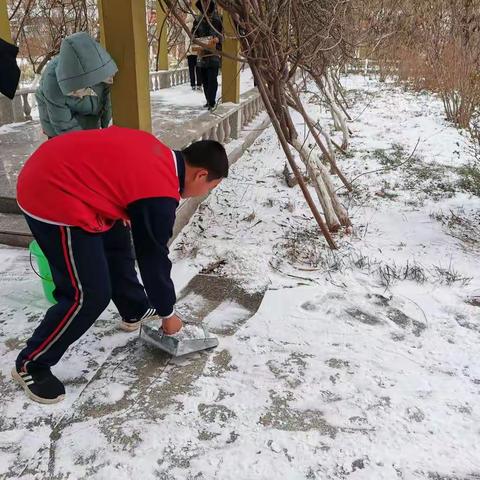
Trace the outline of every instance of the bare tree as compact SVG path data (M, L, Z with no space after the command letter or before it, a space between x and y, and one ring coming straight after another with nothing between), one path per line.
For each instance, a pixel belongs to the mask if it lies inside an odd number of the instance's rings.
M480 107L480 14L480 0L437 0L433 2L420 2L413 0L407 0L400 2L393 0L364 0L356 11L358 15L351 19L363 33L367 49L380 63L384 76L390 74L418 89L429 89L439 93L443 102L447 118L460 127L469 127L472 118Z
M98 14L95 0L9 0L8 4L10 13L9 17L14 41L20 46L20 57L28 59L34 74L40 74L49 59L58 53L61 41L66 36L78 31L86 31L93 36L98 35Z
M218 4L231 15L236 36L241 46L241 56L236 60L248 62L252 71L261 96L283 149L290 167L321 230L330 246L336 248L331 232L350 225L350 221L334 190L330 174L322 161L322 157L330 162L332 171L349 187L348 182L336 164L327 130L309 117L303 105L302 93L294 80L303 73L324 85L322 92L331 106L335 120L342 129L347 125L335 98L337 92L332 80L328 80L328 68L339 64L343 61L345 51L351 48L344 35L344 26L351 3L343 0L218 0ZM292 108L299 112L308 126L310 140L317 146L312 150L306 147L308 138L301 138L295 126L291 112ZM322 217L297 165L297 157L304 164L324 215ZM168 7L181 23L177 0L166 0ZM325 85L328 85L330 98L325 95ZM211 0L203 0L205 8ZM200 43L195 39L191 39L195 43ZM344 147L348 145L344 138Z

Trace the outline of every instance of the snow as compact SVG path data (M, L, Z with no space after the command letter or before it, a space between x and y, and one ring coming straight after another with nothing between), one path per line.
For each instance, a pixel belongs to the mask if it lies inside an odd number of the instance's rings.
M19 131L26 123L27 122L15 122L17 123L13 123L0 125L0 134L14 133Z
M190 324L186 324L181 330L172 336L179 341L195 339L205 339L205 332L202 327Z
M215 462L224 437L202 455L202 464L189 471L205 471L207 462L216 464L218 478L250 476L256 478L346 478L434 478L438 474L461 478L480 469L478 420L480 413L477 402L480 373L476 359L479 344L480 312L464 302L468 296L480 293L478 247L467 249L430 215L434 212L478 213L480 200L462 191L432 199L429 192L403 189L401 184L408 173L397 170L359 177L360 199L345 198L356 230L353 236L337 239L341 250L330 253L323 245L298 190L285 188L280 179L285 160L271 129L261 137L201 209L176 244L179 258L197 251L193 261L201 268L223 261L217 272L241 280L246 289L270 285L259 312L232 338L223 341L236 368L218 380L217 388L240 384L248 399L233 387L231 401L223 403L242 419L229 424L247 442L236 443L235 452ZM339 160L348 178L383 167L372 154L376 149L391 150L394 144L403 145L406 159L419 141L415 154L422 162L449 167L463 165L470 157L464 136L444 121L441 102L430 94L417 94L355 75L345 79L347 88L376 94L368 108L361 101L352 108L353 158ZM385 286L379 272L387 266L402 268L409 264L424 270L424 283L404 279ZM310 238L297 246L297 256L318 259L317 267L286 260L285 248L293 232L312 231ZM258 412L275 410L268 419L272 434L250 431L258 420ZM452 268L462 277L472 280L445 285L436 268ZM374 195L389 181L397 197L390 199ZM327 119L326 113L309 105L311 114ZM245 472L231 459L245 458ZM323 417L325 432L313 422ZM446 180L455 182L455 174L445 171ZM292 435L288 423L299 421ZM282 437L284 452L277 445ZM290 408L275 408L285 402ZM364 258L365 267L355 266Z
M351 156L337 160L348 179L406 159L420 139L411 164L357 177L353 197L337 186L354 224L353 235L338 234L339 251L328 250L297 187L287 188L282 176L284 158L272 128L267 129L202 205L171 248L177 290L203 269L235 279L247 291L267 290L258 312L247 321L236 322L246 314L242 306L226 298L205 320L207 328L235 327L219 335L220 345L213 354L195 354L190 360L158 365L158 358L115 329L115 311L112 305L55 369L57 376L68 381L66 402L48 407L29 404L9 382L2 411L4 434L0 435L0 473L22 461L32 467L20 478L44 478L47 471L56 478L237 479L469 480L480 476L480 363L480 310L465 301L480 293L478 237L469 243L440 218L453 213L476 224L480 200L459 188L456 168L470 159L466 139L443 119L441 100L428 93L411 93L394 85L355 75L343 79L350 92L352 141ZM25 339L45 307L38 280L31 274L26 251L1 247L0 251L1 329L1 372L6 378L17 351L16 341ZM309 114L331 123L324 107L308 103ZM441 168L438 181L425 180L421 170L431 165ZM33 436L26 427L40 421L29 449L22 447ZM46 438L53 425L60 430L59 441ZM193 309L203 298L190 296ZM153 372L138 380L135 371ZM304 132L300 117L294 116L300 131Z
M235 301L227 300L223 302L215 309L205 317L204 324L209 328L218 329L232 326L243 319L248 315L249 311Z
M154 115L168 115L169 120L181 124L193 118L206 111L204 106L206 101L203 90L193 90L188 82L171 88L161 89L157 91L151 92L151 100L154 110ZM245 69L240 72L240 94L244 93L253 88L253 77L250 69ZM222 91L222 75L219 73L218 80L217 102L221 99Z
M184 324L180 331L174 334L168 335L174 338L180 342L185 340L198 339L205 339L205 333L204 329L200 326L192 324ZM161 325L159 321L153 321L148 325L152 330L157 331L161 330Z

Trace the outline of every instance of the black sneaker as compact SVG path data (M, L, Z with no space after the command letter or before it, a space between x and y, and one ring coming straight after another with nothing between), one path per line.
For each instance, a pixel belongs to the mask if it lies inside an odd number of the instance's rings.
M129 332L133 332L139 329L140 326L142 322L142 319L138 319L128 320L124 319L120 320L119 328L124 331Z
M141 318L137 319L123 319L120 321L119 328L124 331L131 332L137 331L140 327L144 319L153 317L157 316L155 308L149 308L146 312Z
M34 370L30 372L16 369L18 368L14 367L11 373L13 380L21 386L29 398L37 402L45 404L51 404L59 402L63 400L65 396L65 388L61 381L53 375L49 368Z

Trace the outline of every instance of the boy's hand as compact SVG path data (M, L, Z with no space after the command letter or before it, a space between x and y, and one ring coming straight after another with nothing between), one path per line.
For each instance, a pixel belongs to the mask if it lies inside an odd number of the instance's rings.
M182 321L177 315L173 315L173 316L169 318L163 319L162 324L162 328L165 334L168 335L172 335L180 331L183 326L183 322Z

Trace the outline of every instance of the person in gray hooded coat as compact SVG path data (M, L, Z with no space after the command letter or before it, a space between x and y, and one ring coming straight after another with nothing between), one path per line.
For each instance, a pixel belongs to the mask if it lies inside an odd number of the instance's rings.
M108 126L111 118L110 85L113 81L113 77L118 69L113 59L103 47L95 41L85 32L78 32L63 39L59 54L50 61L45 68L36 94L41 125L45 134L50 138L65 133L78 130L104 128Z

